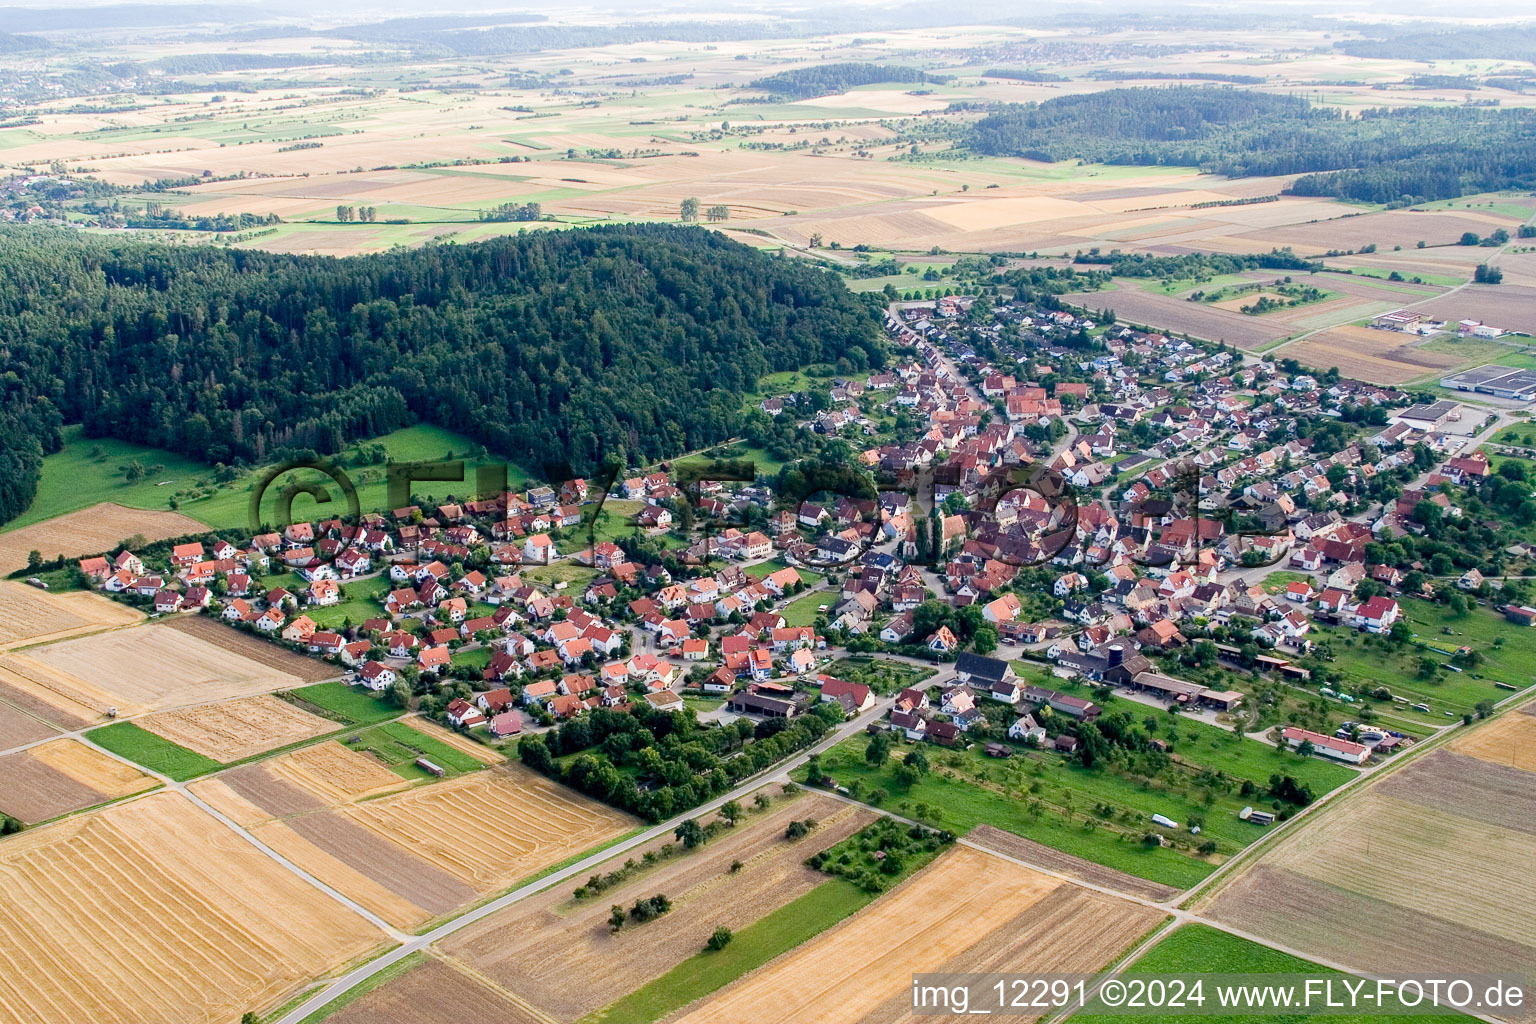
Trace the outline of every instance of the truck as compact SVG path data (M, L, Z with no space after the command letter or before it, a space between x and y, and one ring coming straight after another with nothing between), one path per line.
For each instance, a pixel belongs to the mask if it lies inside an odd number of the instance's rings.
M1178 823L1162 814L1153 814L1151 817L1154 823L1167 828L1176 829L1179 827Z

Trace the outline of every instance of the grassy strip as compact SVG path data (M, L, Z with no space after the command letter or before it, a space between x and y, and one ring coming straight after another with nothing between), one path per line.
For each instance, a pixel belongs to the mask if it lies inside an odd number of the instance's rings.
M362 744L376 751L387 760L394 762L403 753L402 760L414 763L417 756L423 756L452 773L463 773L477 771L485 767L483 762L458 749L413 728L402 722L390 722L375 727L362 734ZM387 738L397 748L392 751L377 751L379 737Z
M303 702L330 714L323 716L354 725L368 725L400 717L405 711L392 706L360 687L352 687L340 682L327 682L295 689L278 694L294 703Z
M1183 974L1292 974L1312 977L1347 976L1339 972L1205 925L1193 924L1176 929L1126 969L1125 975ZM1361 1013L1327 1017L1338 1024L1396 1024L1416 1021L1420 1024L1456 1024L1470 1019L1454 1013L1431 1015L1390 1012L1390 1003ZM1246 1022L1260 1019L1281 1024L1297 1024L1317 1018L1301 1014L1275 1015L1196 1013L1190 1014L1157 1014L1159 1020L1176 1024L1198 1021L1207 1024ZM1098 1024L1117 1024L1148 1020L1146 1016L1106 1013L1101 1003L1094 1002L1073 1016L1072 1020L1091 1019Z
M716 952L702 952L602 1010L585 1018L580 1024L649 1024L684 1006L711 993L837 924L877 898L848 882L838 879L823 884L738 932L724 949ZM708 936L701 934L700 946Z
M428 955L423 951L417 951L405 957L361 982L305 1018L300 1024L318 1024L367 994L424 963Z
M171 742L130 722L121 722L91 730L85 734L88 739L109 751L177 781L184 781L224 768L224 764Z

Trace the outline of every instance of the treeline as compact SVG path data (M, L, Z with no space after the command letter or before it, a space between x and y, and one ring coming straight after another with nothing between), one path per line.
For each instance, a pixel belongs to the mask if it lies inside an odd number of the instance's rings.
M888 83L941 83L949 80L946 76L932 76L919 69L898 65L888 65L860 62L848 62L788 70L751 81L748 87L788 98L803 99L843 93L860 86Z
M1496 59L1536 63L1536 26L1487 25L1459 27L1438 31L1392 26L1376 26L1369 29L1377 38L1348 40L1335 43L1335 48L1349 55L1377 59L1424 62L1455 59L1489 60Z
M541 203L533 202L521 204L507 202L488 210L479 211L478 219L482 221L510 222L537 221L542 217Z
M204 53L159 58L141 65L170 75L189 75L262 70L292 67L308 67L337 63L333 55L298 54ZM139 65L126 64L115 67L137 70Z
M1240 85L1261 85L1267 80L1261 76L1212 72L1175 72L1118 70L1102 69L1088 72L1087 78L1104 81L1158 80L1179 81L1206 81Z
M977 152L1052 161L1073 159L1114 164L1196 166L1205 171L1233 176L1301 174L1288 193L1402 205L1536 183L1536 111L1517 109L1415 107L1364 111L1348 119L1334 109L1312 106L1303 99L1227 88L1180 87L1121 89L1001 107L972 127L967 144Z
M519 758L527 766L606 803L652 822L662 821L728 791L734 785L821 739L843 717L840 706L823 703L796 719L767 719L755 725L745 718L721 728L704 728L691 713L661 712L640 704L631 713L599 708L547 734L524 736L518 743ZM563 764L555 758L570 754L577 755Z
M1170 256L1161 256L1144 253L1127 253L1117 250L1105 254L1096 249L1075 255L1074 264L1107 265L1112 276L1182 280L1187 279L1202 280L1217 276L1261 269L1312 272L1323 268L1321 261L1309 261L1297 255L1289 247L1255 254L1193 253Z
M1049 72L1033 70L1023 70L1000 68L993 68L983 72L982 77L998 78L1012 80L1035 83L1047 83L1069 81L1067 77Z
M663 225L621 225L339 259L163 245L85 235L60 228L17 228L0 235L0 522L26 509L34 492L40 455L60 448L59 424L81 421L87 436L111 436L171 450L212 463L262 463L285 451L339 452L348 443L425 420L459 430L496 453L529 453L587 475L606 462L644 463L733 437L743 424L742 397L765 374L822 361L851 376L883 363L884 349L875 307L849 292L839 278L802 262L771 257L702 229Z

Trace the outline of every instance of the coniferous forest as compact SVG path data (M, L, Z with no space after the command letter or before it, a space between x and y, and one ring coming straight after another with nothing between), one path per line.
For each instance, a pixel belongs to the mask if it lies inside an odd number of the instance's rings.
M63 423L82 422L88 436L110 436L160 447L210 462L258 464L294 452L335 453L347 443L424 420L450 428L530 465L568 462L576 472L589 472L608 461L648 461L728 438L743 426L743 397L763 374L822 361L853 375L884 359L878 311L845 289L839 278L801 262L771 257L702 229L657 225L630 225L532 233L470 245L443 245L342 259L137 243L48 227L0 231L0 522L15 517L33 500L42 456L59 448Z
M1072 159L1113 164L1195 166L1230 176L1301 174L1287 192L1400 205L1499 189L1536 186L1536 110L1475 107L1371 109L1347 119L1336 109L1313 106L1302 98L1223 87L1132 88L1061 97L1037 104L1004 105L973 125L968 144L976 152L1052 161Z

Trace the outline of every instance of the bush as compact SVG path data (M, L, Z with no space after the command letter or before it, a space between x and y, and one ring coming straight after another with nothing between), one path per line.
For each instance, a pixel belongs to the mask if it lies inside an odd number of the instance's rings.
M729 927L719 926L714 931L705 945L705 950L709 952L719 951L729 944L734 936Z

